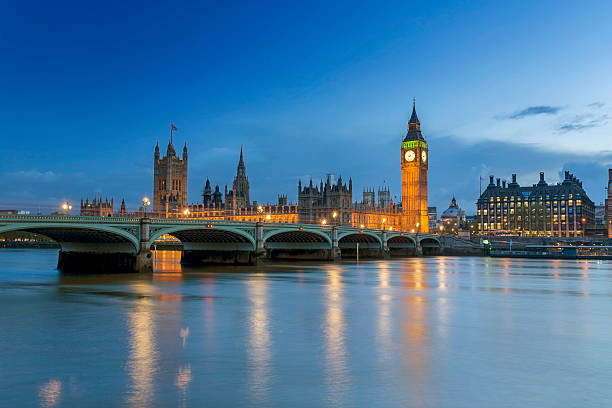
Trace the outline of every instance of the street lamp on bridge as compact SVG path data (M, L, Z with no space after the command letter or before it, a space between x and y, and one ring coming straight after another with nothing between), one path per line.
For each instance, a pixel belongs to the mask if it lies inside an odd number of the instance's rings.
M71 206L68 202L64 202L62 205L62 208L65 213L65 215L68 215L70 210L72 209L72 204Z
M144 209L144 218L146 218L147 207L150 206L151 203L148 197L144 196L142 200L142 204Z

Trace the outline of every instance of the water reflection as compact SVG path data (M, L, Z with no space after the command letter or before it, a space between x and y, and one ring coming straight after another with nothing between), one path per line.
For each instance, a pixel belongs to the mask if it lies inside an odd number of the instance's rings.
M57 405L61 397L62 385L61 381L57 379L52 379L40 387L39 392L40 405L43 407L53 407Z
M392 374L389 370L395 356L395 352L392 339L392 334L393 328L391 315L392 305L392 297L390 293L390 285L389 280L390 274L389 265L387 261L379 263L377 272L378 276L377 318L377 325L376 336L380 367L380 371L385 374L385 379L381 382L387 386L392 383Z
M325 358L326 362L325 371L325 383L327 384L329 401L330 405L337 406L342 405L346 394L350 389L350 380L345 343L345 332L343 288L341 269L338 265L326 265L327 279L327 283L325 287L325 307L326 311L324 332L325 334Z
M270 364L271 350L272 345L271 342L268 303L268 285L266 277L262 274L254 275L247 283L248 295L251 304L249 312L249 340L247 350L250 365L248 387L252 397L252 401L258 405L262 405L267 403L271 370Z
M157 250L153 252L154 263L153 267L156 274L169 274L164 277L171 278L173 274L182 273L181 256L181 251Z
M411 290L411 294L404 297L402 339L403 346L402 356L407 369L407 386L410 390L409 397L412 406L422 406L427 404L427 381L430 374L430 349L427 316L428 299L424 291L428 288L425 259L417 258L403 264L400 277L402 282L402 286Z
M158 353L155 341L155 314L153 301L150 295L152 290L151 284L141 282L133 285L133 290L141 296L135 303L128 313L130 351L127 364L127 370L131 380L128 393L127 401L129 405L143 407L152 405L154 393L154 376L157 370Z
M192 376L191 367L189 363L188 363L182 367L179 367L176 379L175 384L179 389L180 406L182 407L187 406L186 401L188 387L192 380Z

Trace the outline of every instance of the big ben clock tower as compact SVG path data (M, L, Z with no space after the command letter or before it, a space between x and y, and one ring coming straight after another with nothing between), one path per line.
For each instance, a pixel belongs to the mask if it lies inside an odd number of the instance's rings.
M427 195L427 180L428 164L429 160L427 143L421 133L420 124L415 107L415 102L413 99L413 110L409 121L407 134L402 142L401 151L402 189L402 208L403 218L402 227L404 230L417 232L418 233L429 232Z

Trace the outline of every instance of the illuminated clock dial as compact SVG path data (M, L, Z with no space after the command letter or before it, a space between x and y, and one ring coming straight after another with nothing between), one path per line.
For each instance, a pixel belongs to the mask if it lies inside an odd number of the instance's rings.
M426 151L422 151L421 158L422 156L422 161L425 162L427 161L427 153Z
M415 153L413 150L409 150L405 152L405 160L409 162L414 161L415 157Z

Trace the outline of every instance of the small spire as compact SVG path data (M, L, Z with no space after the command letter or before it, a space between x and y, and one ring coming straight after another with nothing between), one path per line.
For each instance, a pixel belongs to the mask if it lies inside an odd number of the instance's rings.
M409 124L420 124L416 111L416 100L417 99L413 98L413 109L409 122Z

